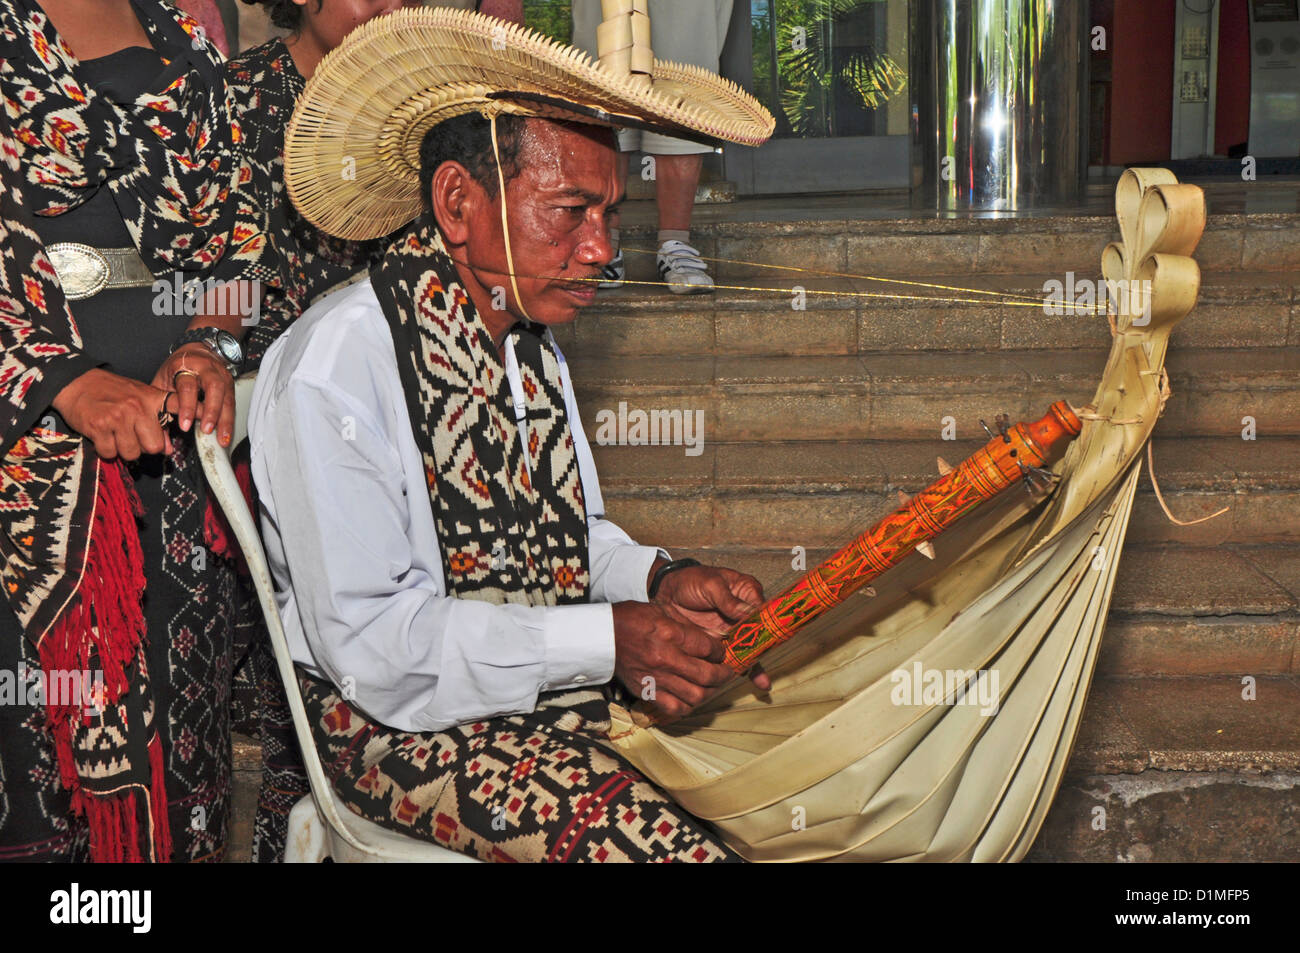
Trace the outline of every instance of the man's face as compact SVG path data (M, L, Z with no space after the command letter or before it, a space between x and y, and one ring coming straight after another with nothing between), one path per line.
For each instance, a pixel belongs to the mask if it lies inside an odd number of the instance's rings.
M507 183L505 197L516 280L526 316L544 325L572 322L580 309L594 302L600 270L614 257L609 234L624 187L618 175L612 132L598 127L560 124L538 119L528 119L519 156L520 173ZM468 265L481 289L490 293L489 310L504 300L513 317L501 316L507 326L525 315L516 304L510 285L499 202L481 203L470 221L465 251ZM481 312L487 295L473 295ZM494 314L484 313L490 325Z

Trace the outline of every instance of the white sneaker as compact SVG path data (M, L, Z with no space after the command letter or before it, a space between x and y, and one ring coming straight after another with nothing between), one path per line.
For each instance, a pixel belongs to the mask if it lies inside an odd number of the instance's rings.
M615 257L603 268L598 286L599 289L614 289L621 288L625 282L626 270L624 255L620 249Z
M705 263L700 259L698 250L678 240L671 240L662 244L657 255L658 274L674 294L688 294L711 293L714 289L714 282L708 274Z

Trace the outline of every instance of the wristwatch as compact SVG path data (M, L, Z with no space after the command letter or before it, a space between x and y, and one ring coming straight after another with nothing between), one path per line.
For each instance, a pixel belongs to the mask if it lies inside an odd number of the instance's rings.
M230 333L215 327L201 327L188 330L181 335L173 345L172 352L190 343L202 343L209 347L218 358L222 360L233 377L237 375L239 367L243 360L243 352L239 340Z

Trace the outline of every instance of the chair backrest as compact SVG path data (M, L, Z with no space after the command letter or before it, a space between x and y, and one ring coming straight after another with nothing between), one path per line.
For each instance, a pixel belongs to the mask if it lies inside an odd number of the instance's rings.
M288 702L312 793L318 809L327 823L352 847L368 853L372 851L348 830L339 814L312 736L297 680L294 665L278 611L271 576L255 519L246 502L230 463L230 450L221 446L215 435L197 431L196 442L202 467L209 487L225 515L240 546L255 586ZM246 438L255 374L236 380L236 420L231 448Z

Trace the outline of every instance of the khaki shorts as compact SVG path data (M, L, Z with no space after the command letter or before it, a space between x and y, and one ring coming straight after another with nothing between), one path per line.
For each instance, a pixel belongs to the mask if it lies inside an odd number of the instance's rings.
M651 42L657 59L693 65L717 72L731 16L733 0L650 0ZM691 155L713 152L713 147L642 130L621 130L618 137L620 151L640 151L655 155ZM602 19L600 0L572 0L574 45L596 57L596 29Z

